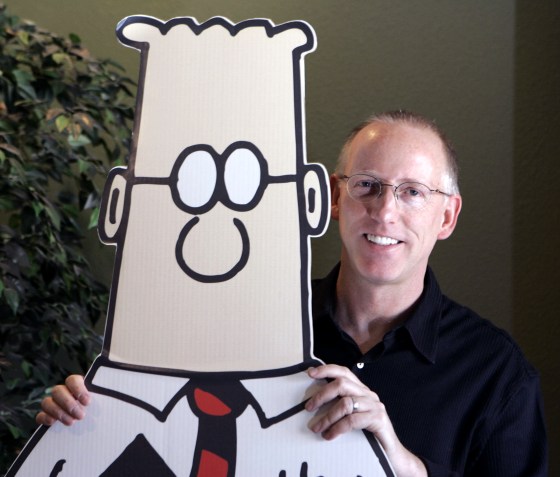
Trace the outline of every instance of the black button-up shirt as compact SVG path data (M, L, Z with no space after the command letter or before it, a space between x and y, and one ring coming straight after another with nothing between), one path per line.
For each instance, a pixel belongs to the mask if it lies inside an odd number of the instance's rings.
M403 445L423 460L430 476L516 477L547 476L547 447L539 376L507 333L443 295L431 270L426 273L423 293L410 318L402 325L388 332L382 341L364 355L357 345L333 320L336 303L336 285L338 265L326 278L313 281L314 354L327 363L343 365L351 369L384 403L395 430Z

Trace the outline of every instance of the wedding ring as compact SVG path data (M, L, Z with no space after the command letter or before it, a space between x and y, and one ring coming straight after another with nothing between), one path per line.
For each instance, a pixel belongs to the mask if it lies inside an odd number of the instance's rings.
M357 412L359 409L359 403L352 397L351 396L352 404L352 413Z

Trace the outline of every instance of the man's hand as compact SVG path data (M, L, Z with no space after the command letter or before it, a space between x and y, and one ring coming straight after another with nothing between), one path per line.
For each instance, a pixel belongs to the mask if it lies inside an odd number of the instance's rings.
M333 403L326 413L317 415L309 422L309 427L313 432L321 433L324 438L330 440L354 429L364 429L374 434L385 451L398 477L413 476L427 476L427 471L421 460L406 449L401 443L396 435L391 422L383 404L377 395L366 386L347 368L335 365L325 365L307 370L311 378L331 380L328 384L320 388L306 403L306 409L312 413L326 403Z
M77 420L83 419L85 415L84 407L88 405L90 401L90 396L85 385L83 376L77 375L71 375L65 381L65 385L58 385L53 388L50 396L44 398L41 404L42 411L37 414L36 419L36 423L49 426L59 421L68 426L73 424Z

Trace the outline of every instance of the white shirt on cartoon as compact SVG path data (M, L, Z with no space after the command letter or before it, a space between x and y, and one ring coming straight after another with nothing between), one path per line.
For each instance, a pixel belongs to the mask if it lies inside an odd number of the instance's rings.
M70 427L57 423L46 431L14 475L35 477L39 475L80 476L100 476L134 442L144 455L139 456L148 460L146 448L172 475L188 477L191 473L198 429L198 419L192 412L182 390L188 382L189 378L157 375L102 366L95 371L92 383L101 393L93 391L86 418ZM373 446L361 431L346 434L332 441L326 441L309 430L307 425L312 416L304 409L263 429L254 409L248 408L236 419L237 435L237 459L235 466L235 476L259 476L308 477L384 477L393 475L380 447L375 440ZM318 385L305 372L299 371L290 375L241 380L242 384L256 400L267 418L273 419L288 411L286 403L301 404L311 386ZM52 469L61 470L58 474L51 474ZM115 398L103 393L114 393ZM29 446L35 442L35 435Z

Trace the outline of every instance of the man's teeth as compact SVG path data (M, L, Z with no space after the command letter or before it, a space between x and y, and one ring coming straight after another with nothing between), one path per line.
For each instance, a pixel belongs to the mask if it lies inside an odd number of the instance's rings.
M380 245L388 246L389 245L394 245L398 243L398 240L389 237L385 237L368 234L367 235L367 239L371 242Z

